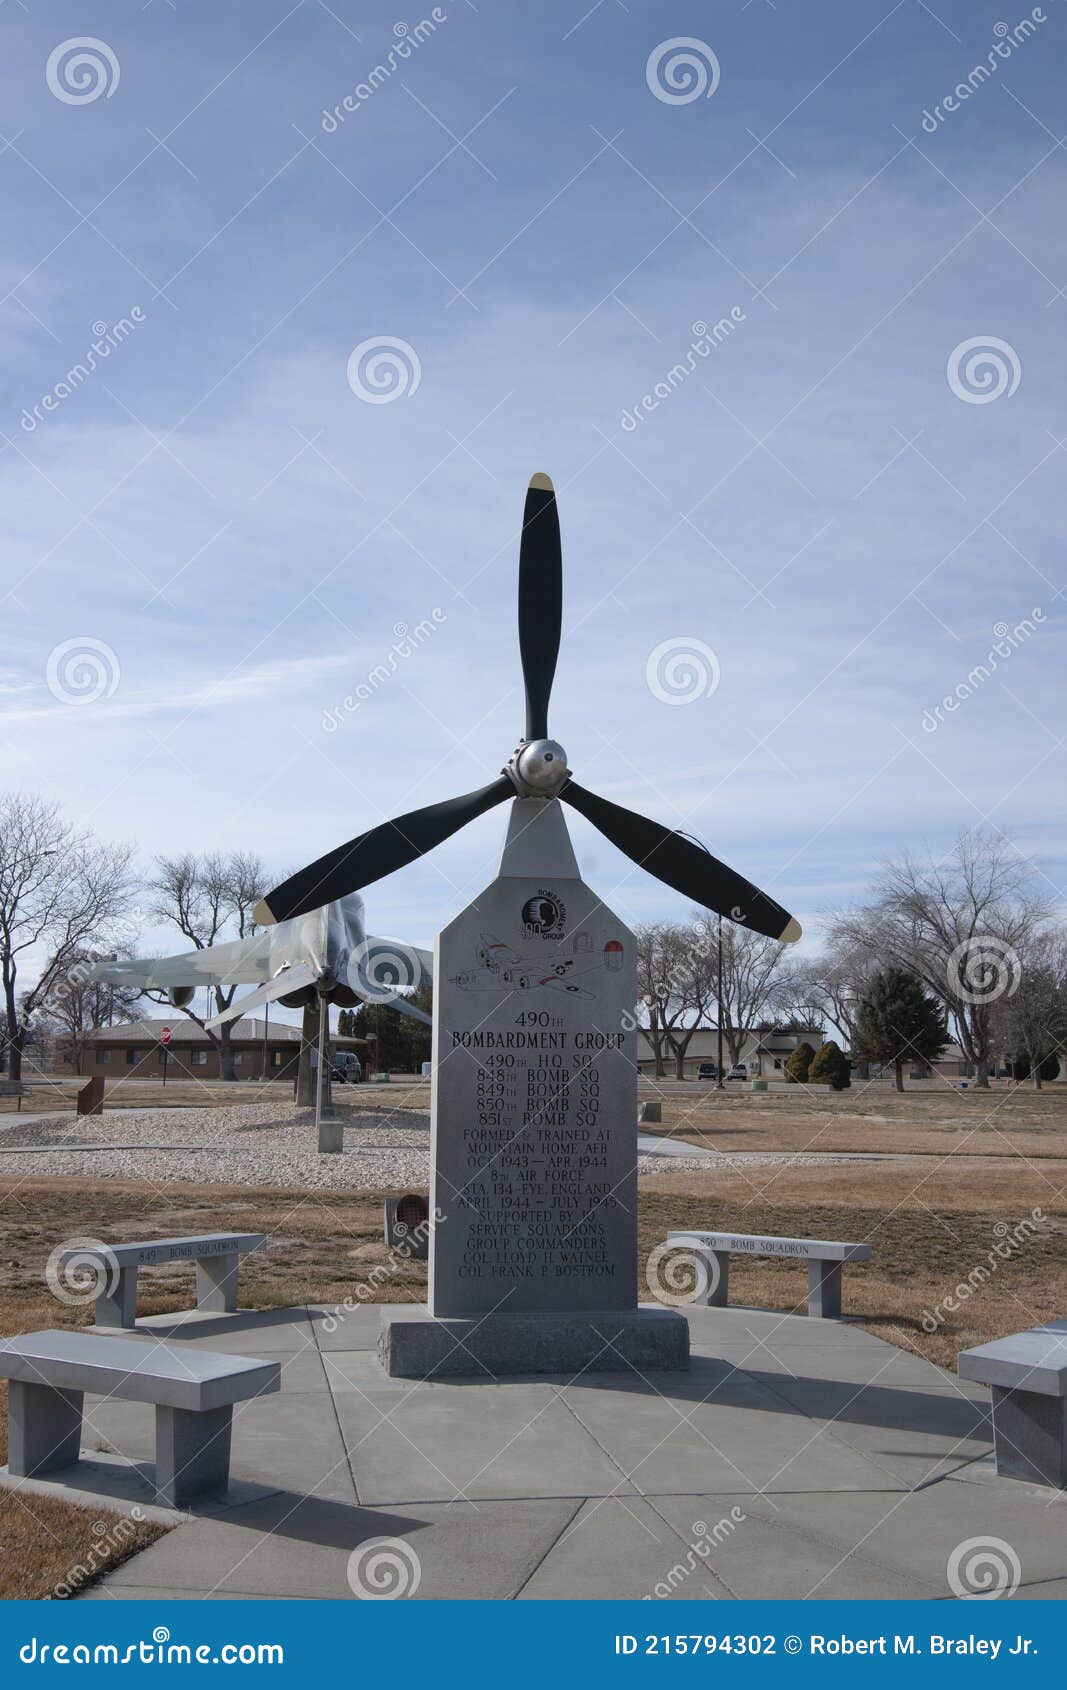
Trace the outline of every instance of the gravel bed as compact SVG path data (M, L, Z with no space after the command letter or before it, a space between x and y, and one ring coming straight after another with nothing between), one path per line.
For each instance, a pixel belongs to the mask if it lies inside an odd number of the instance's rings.
M0 1177L21 1178L44 1175L160 1181L188 1180L229 1185L276 1186L345 1190L391 1190L426 1187L429 1177L429 1116L423 1112L369 1111L338 1102L337 1111L345 1126L343 1154L320 1156L314 1146L314 1112L287 1102L209 1108L116 1110L88 1117L66 1112L13 1127L0 1134ZM755 1168L792 1164L822 1164L853 1159L846 1155L733 1152L699 1156L640 1154L638 1175L710 1170L714 1166Z

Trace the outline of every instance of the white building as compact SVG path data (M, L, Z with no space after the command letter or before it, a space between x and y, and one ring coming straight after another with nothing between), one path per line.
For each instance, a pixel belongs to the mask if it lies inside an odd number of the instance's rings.
M784 1072L786 1060L799 1043L806 1042L816 1051L828 1036L823 1028L810 1026L788 1029L762 1027L746 1032L740 1058L747 1068L748 1077L773 1077ZM718 1058L718 1029L714 1026L702 1026L693 1030L685 1053L684 1070L686 1077L696 1077L702 1064L716 1063ZM639 1072L654 1072L655 1058L653 1047L647 1035L639 1029L637 1035L637 1053ZM663 1061L669 1075L675 1073L675 1057L665 1043ZM730 1045L723 1033L723 1059L727 1073L731 1064ZM687 1030L682 1028L679 1036L684 1037Z

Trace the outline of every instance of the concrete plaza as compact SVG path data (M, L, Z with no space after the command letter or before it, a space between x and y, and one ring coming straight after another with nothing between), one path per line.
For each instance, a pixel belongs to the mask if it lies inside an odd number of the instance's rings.
M953 1598L973 1545L996 1539L998 1561L1018 1562L1018 1597L1067 1597L1067 1516L1062 1495L993 1476L987 1393L849 1324L742 1309L687 1309L694 1351L688 1373L416 1382L388 1379L376 1358L380 1305L346 1312L311 1307L182 1320L167 1315L139 1324L141 1342L159 1340L281 1360L282 1393L238 1406L234 1431L235 1500L202 1510L84 1593L84 1598L353 1598L349 1557L373 1539L398 1540L415 1599L728 1598ZM152 1458L152 1414L140 1404L87 1398L85 1446L142 1462ZM68 1481L101 1495L114 1487L116 1467L91 1458ZM135 1476L124 1488L128 1501L151 1494Z

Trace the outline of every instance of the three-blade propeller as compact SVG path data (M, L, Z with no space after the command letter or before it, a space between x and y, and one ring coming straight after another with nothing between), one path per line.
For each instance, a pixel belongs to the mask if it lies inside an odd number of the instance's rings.
M258 905L254 916L263 924L288 919L368 885L430 851L475 818L510 797L561 799L580 813L633 862L695 902L771 938L790 943L800 937L800 925L781 905L685 836L583 789L570 776L563 747L547 737L548 708L560 642L562 611L562 559L555 493L546 474L533 476L527 494L520 547L519 590L519 640L526 699L526 734L499 778L484 788L401 816L364 832L286 880Z

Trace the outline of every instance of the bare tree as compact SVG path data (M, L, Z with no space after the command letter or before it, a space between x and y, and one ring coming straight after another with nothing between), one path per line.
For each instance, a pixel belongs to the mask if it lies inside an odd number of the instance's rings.
M961 834L951 849L941 857L919 862L909 854L888 865L876 889L873 905L837 918L833 929L837 941L866 947L880 964L895 963L917 974L944 1004L960 1046L975 1069L977 1086L986 1086L994 1048L994 1007L1018 979L1020 954L1047 914L1047 901L1035 892L1033 870L1004 836L977 830Z
M1062 933L1048 931L1035 934L1023 948L1014 992L998 1001L993 1016L1002 1049L1012 1057L1025 1056L1034 1085L1040 1090L1043 1065L1067 1048L1067 939Z
M707 960L709 1002L717 998L718 956L720 930L722 937L722 999L718 1010L732 1065L740 1062L748 1033L788 1002L782 963L787 947L780 943L704 911L696 911L692 929L692 943Z
M265 868L258 857L249 853L185 853L175 858L157 857L155 873L149 884L152 895L151 914L175 926L195 949L204 949L223 939L249 937L256 928L251 912L267 887ZM236 1078L232 1037L235 1023L228 1022L218 1029L209 1029L193 1005L178 1007L205 1032L218 1051L220 1076L227 1081ZM211 986L216 1014L230 1006L237 986ZM167 1001L165 996L152 994L156 1002Z
M693 924L680 932L683 945L673 979L672 1016L665 1028L666 1040L675 1061L675 1078L681 1081L685 1078L685 1059L693 1034L706 1022L715 998L716 971L715 960L707 951L701 931Z
M666 1077L665 1056L671 1048L671 1035L684 1013L684 1005L678 984L686 972L689 946L686 930L680 924L668 922L643 923L635 928L638 1002L634 1012L638 1028L645 1036L652 1050L657 1078Z
M795 1019L829 1023L841 1038L844 1048L851 1048L854 1038L858 1004L878 966L878 961L869 948L849 941L843 944L831 943L821 955L814 958L800 958L783 966L781 994Z
M134 890L130 847L100 843L88 830L79 832L63 818L58 806L31 795L10 793L0 798L0 956L10 1077L21 1081L23 1053L32 1019L39 1011L52 1009L52 997L79 955L119 924L129 912ZM37 967L34 985L20 991L19 976L24 967Z
M56 983L48 1005L48 1016L52 1027L68 1046L77 1075L82 1074L82 1061L90 1041L90 1034L100 1028L134 1020L137 1006L143 995L141 988L93 980L88 977L90 967L101 955L101 951L87 950L74 958L65 978ZM109 948L106 954L129 957L133 954L129 946L118 945Z

